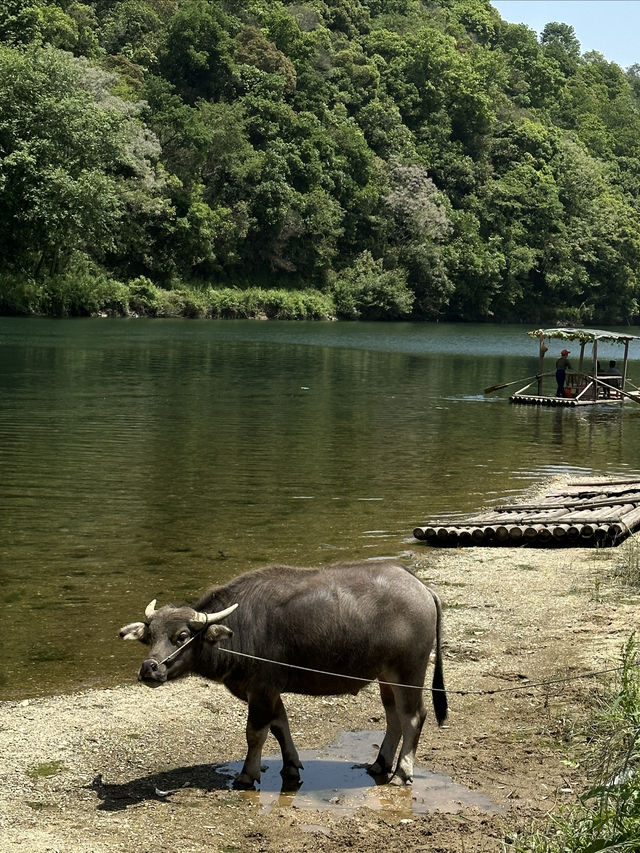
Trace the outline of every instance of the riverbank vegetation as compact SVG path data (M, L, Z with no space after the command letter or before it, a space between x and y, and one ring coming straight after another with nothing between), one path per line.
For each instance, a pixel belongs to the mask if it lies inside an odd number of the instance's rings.
M512 842L514 853L596 853L600 851L616 851L620 853L635 853L640 847L640 779L637 774L640 758L640 678L636 637L632 634L622 650L619 670L607 688L599 695L589 723L585 728L586 742L583 761L588 766L594 787L582 794L576 804L552 813L548 824Z
M551 813L548 821L541 824L528 834L511 839L508 849L516 853L595 853L599 851L616 851L620 853L635 853L640 847L640 676L638 637L632 633L621 650L618 668L609 675L608 682L593 692L591 705L583 725L575 724L576 741L581 742L579 757L592 786L582 793L574 804ZM612 566L612 577L621 589L636 592L640 586L640 550L637 538L632 536L627 542Z
M487 0L315 0L291 4L271 0L0 0L0 311L4 313L316 317L620 323L638 320L640 267L640 67L623 70L596 52L583 54L571 26L550 21L539 38L527 26L505 23Z

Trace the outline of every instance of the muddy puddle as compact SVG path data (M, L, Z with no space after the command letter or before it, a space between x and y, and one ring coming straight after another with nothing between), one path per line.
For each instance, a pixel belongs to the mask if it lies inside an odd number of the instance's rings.
M259 790L243 791L241 796L256 804L263 812L269 812L275 807L287 807L348 815L363 807L378 811L384 810L400 818L436 812L456 813L468 805L489 812L497 812L501 808L487 796L459 785L443 774L432 772L419 765L415 766L413 787L397 787L377 783L366 771L365 766L375 759L384 733L376 731L342 732L336 741L323 749L300 751L300 757L305 769L301 771L302 783L296 791L282 791L281 764L280 754L263 756L263 770ZM216 768L218 772L229 776L229 787L242 768L242 762L234 762Z

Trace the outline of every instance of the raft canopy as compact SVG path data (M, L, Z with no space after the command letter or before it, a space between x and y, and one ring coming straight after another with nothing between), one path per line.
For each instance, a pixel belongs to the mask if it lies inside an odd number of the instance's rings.
M565 327L556 327L529 331L528 336L539 341L538 373L533 377L529 377L527 384L510 397L511 402L518 403L570 406L622 402L628 398L640 404L640 389L634 386L634 391L627 391L627 375L629 347L632 341L640 339L637 335L607 330ZM553 371L544 372L544 357L548 350L545 339L579 343L578 368L569 367L566 374L564 393L559 395L557 391L543 388L550 384L543 379L556 375ZM598 358L598 346L599 342L623 345L622 371L615 369L610 372L601 368ZM593 367L591 371L583 369L586 344L592 344ZM530 388L536 383L536 391Z
M528 332L528 335L533 338L544 338L557 339L569 341L579 341L583 344L599 341L604 341L623 344L633 340L640 340L639 336L629 334L597 329L557 327L559 328L540 329Z

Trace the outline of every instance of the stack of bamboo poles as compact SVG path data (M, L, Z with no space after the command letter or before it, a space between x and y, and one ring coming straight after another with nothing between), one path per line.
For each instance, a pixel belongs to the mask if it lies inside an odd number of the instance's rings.
M480 545L590 546L594 545L615 546L640 526L640 477L633 479L582 481L548 493L533 502L498 506L480 514L465 518L452 516L415 528L413 534L416 539L439 546Z

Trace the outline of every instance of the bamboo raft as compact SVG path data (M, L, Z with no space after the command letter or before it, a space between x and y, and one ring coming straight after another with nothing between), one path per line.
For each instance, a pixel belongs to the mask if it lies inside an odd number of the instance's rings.
M629 349L631 342L640 340L638 336L603 330L580 328L559 327L548 329L540 329L527 333L530 337L538 339L538 373L527 378L490 386L484 389L485 394L521 383L527 383L509 397L511 403L568 407L621 404L627 399L640 404L640 389L630 381L627 374L629 361ZM544 358L549 349L545 341L557 340L579 343L579 359L577 370L567 365L562 377L562 393L558 396L560 387L556 371L544 371ZM609 361L609 369L601 367L598 358L598 343L623 345L624 349L622 372L617 368L614 360ZM593 365L591 370L585 369L585 346L592 344ZM560 351L568 354L570 350Z
M516 545L546 547L561 546L568 547L615 546L640 527L640 477L629 479L583 481L563 486L527 503L499 505L478 515L465 518L451 516L415 528L413 534L416 539L438 546L512 546Z

